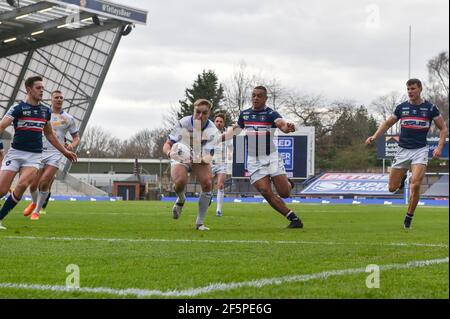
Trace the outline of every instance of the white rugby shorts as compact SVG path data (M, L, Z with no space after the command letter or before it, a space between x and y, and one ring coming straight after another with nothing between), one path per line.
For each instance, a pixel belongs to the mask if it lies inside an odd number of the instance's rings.
M51 166L55 167L59 169L60 168L60 164L63 156L59 151L44 151L42 154L42 159L40 167L40 169L44 168L44 166Z
M250 181L252 185L257 181L267 176L273 177L276 176L286 174L283 160L278 152L274 152L269 155L259 156L258 157L248 156L247 165L247 169L250 176Z
M427 165L428 163L429 146L427 146L417 149L408 149L399 147L395 157L392 162L392 168L405 169L409 169L411 165L420 164Z
M2 163L1 170L4 170L18 172L23 167L33 167L39 170L42 157L42 153L35 153L24 151L14 149L10 148L7 153Z

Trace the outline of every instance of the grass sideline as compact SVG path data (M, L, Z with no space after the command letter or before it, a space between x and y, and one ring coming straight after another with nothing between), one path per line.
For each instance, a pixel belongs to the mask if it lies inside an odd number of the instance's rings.
M212 230L205 232L196 231L194 227L197 205L193 203L187 204L179 221L171 218L171 203L155 202L51 202L47 214L35 223L20 214L27 203L21 203L4 221L7 230L0 233L0 298L261 298L449 298L448 261L419 267L394 268L381 271L380 289L367 289L364 269L368 264L387 265L403 265L412 261L427 261L448 258L449 208L433 208L419 207L411 231L402 230L402 225L405 209L400 207L339 205L340 206L290 204L306 224L304 229L286 229L288 221L265 204L225 204L223 217L215 217L213 203L205 222ZM57 287L64 288L68 274L65 268L72 263L80 267L80 288L107 288L112 290L88 290L58 291ZM184 292L207 287L214 283L213 289L200 290L199 294L178 296L175 292ZM139 290L123 295L117 293L130 288L154 293L139 295ZM331 271L345 271L358 268L360 272L332 275ZM255 280L255 285L241 285Z

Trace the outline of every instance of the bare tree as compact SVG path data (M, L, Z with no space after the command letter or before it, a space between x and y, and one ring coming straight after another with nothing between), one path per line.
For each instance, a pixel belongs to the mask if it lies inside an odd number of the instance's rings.
M96 126L88 126L83 135L80 142L79 153L80 156L101 157L106 157L110 156L112 148L117 149L119 143L118 142L117 138L115 138L109 133L105 131L102 127Z
M165 129L169 130L175 126L179 119L178 116L179 108L181 107L177 106L171 105L170 109L163 117L163 125Z
M252 86L256 81L255 77L247 74L246 66L245 62L241 62L238 67L235 73L232 75L231 80L224 84L224 88L225 102L226 108L228 112L234 121L236 121L238 117L240 112L248 105L250 105L251 99Z
M426 95L428 99L438 107L444 118L448 127L449 121L449 52L445 51L438 54L437 56L430 59L427 65L429 74L429 82L426 86ZM432 129L435 130L434 126Z
M439 90L441 94L448 97L449 93L449 51L445 51L440 53L434 58L430 59L427 65L429 74L429 81L431 86L435 87Z
M152 131L152 143L151 158L165 158L166 156L163 152L163 146L167 139L168 138L169 130L162 128L158 129L156 129Z
M151 151L152 147L152 131L148 130L149 129L145 129L138 132L130 138L124 142L122 148L120 156L124 158L150 158Z
M291 93L284 99L284 103L282 107L282 112L288 117L294 118L299 125L306 126L313 126L316 130L316 135L318 138L330 132L333 122L333 114L329 108L325 106L325 102L321 95L303 95L295 93Z
M282 86L280 82L277 78L273 78L268 80L265 80L261 78L259 81L261 83L256 85L261 85L265 86L268 92L268 106L272 107L275 111L281 109L284 104L286 100L286 89Z
M268 100L267 105L276 110L281 109L286 100L287 91L276 77L266 78L261 74L248 73L245 62L241 62L229 81L224 85L225 103L225 108L231 116L234 122L238 119L239 114L242 110L251 106L251 96L253 88L257 86L262 86L266 87L268 95Z
M380 122L385 121L394 111L397 106L407 99L406 95L394 91L379 97L370 104L370 109L375 115L376 119ZM389 129L388 134L397 134L399 131L399 125L398 123Z

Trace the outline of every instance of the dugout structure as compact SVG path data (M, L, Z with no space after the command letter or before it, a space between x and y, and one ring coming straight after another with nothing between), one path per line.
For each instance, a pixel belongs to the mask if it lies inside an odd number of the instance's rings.
M3 116L12 105L25 98L24 79L32 75L41 75L44 79L45 88L44 103L50 105L50 93L57 89L61 90L65 97L64 109L74 117L80 129L80 136L84 132L119 44L122 37L131 33L136 24L146 25L147 19L147 11L102 0L62 0L58 1L12 0L0 0L0 116ZM63 173L68 171L70 163L66 163ZM13 129L8 128L10 134Z

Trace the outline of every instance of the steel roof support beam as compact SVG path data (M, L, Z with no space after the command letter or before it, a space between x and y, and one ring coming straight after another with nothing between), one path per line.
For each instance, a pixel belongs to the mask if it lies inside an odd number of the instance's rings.
M0 14L0 21L2 22L15 19L16 18L20 16L33 13L55 6L53 3L48 2L44 1L40 1L40 2L27 6L8 11Z
M20 38L26 36L30 36L32 32L41 31L41 30L45 31L51 29L57 28L59 26L66 24L67 17L63 17L46 22L42 23L36 23L26 27L22 29L18 32L11 32L0 33L1 39L2 40L8 39L13 37ZM93 14L85 12L81 12L79 17L80 21L89 18L93 16Z
M97 99L100 92L105 79L108 72L122 36L122 33L125 27L123 24L119 29L115 36L114 40L110 49L108 57L103 68L96 87L92 96L89 102L89 105L84 116L83 122L81 124L79 130L80 137L82 137L85 130L90 117ZM61 176L63 179L70 168L72 163L70 161L66 161L64 169L61 173Z
M81 90L79 88L75 82L64 72L60 70L45 56L37 50L36 52L41 56L41 58L45 60L47 64L48 65L52 67L53 69L59 73L65 78L73 85L79 89L83 95L87 97L88 97L88 94L85 92Z
M16 99L17 96L23 81L33 55L35 51L34 50L30 50L27 55L25 60L23 64L12 93L8 102L6 112L8 111L11 106L15 103Z
M103 26L91 25L79 29L67 30L64 32L57 32L50 34L48 34L48 38L42 39L38 39L34 42L22 41L18 43L14 43L14 46L9 46L10 42L6 48L1 48L0 53L0 58L6 57L15 54L20 53L27 50L36 49L65 41L74 39L112 29L125 25L126 23L116 20L112 21L105 21Z

